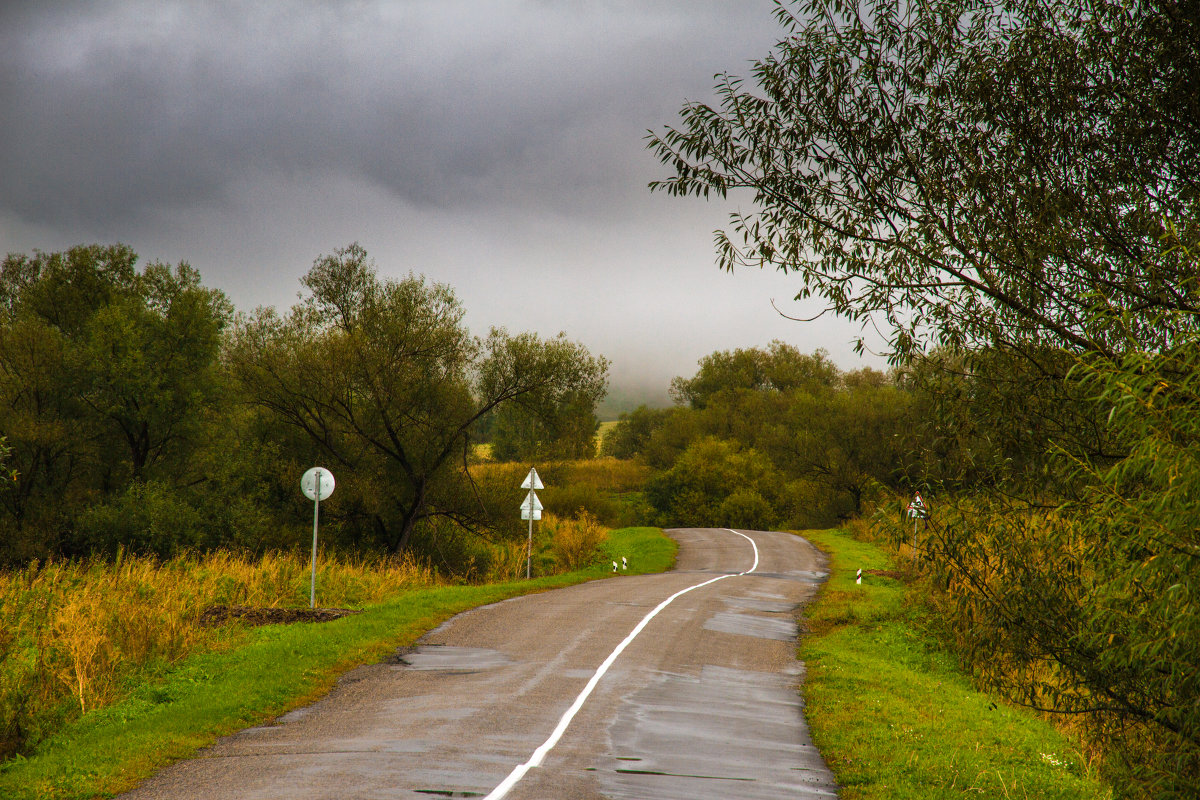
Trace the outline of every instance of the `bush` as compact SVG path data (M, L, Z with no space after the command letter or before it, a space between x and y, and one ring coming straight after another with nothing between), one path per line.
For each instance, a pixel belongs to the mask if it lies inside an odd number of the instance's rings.
M158 482L134 482L121 494L108 502L90 507L82 512L77 521L77 531L84 549L113 553L122 548L132 552L168 558L182 551L201 548L206 542L202 515L177 492Z
M610 496L594 486L586 484L573 484L560 487L549 487L539 495L547 511L562 516L577 514L582 511L609 524L615 523L620 509Z
M778 496L779 480L774 468L766 458L753 449L739 450L735 443L709 437L693 442L681 455L673 467L648 481L645 496L659 513L661 523L671 526L707 526L734 513L749 514L752 510L755 522L777 521L779 517L774 501ZM742 493L727 508L724 504L734 493Z
M759 492L752 488L741 488L736 490L723 500L718 508L717 517L723 527L757 530L769 530L777 526L778 520L775 509Z
M575 519L547 515L542 521L550 536L551 549L560 568L567 572L583 568L595 562L598 557L600 548L606 539L608 532L600 523L598 519L583 509L579 509Z

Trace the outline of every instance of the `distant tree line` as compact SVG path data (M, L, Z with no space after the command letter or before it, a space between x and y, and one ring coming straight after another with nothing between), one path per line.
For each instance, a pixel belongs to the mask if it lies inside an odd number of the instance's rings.
M646 497L659 523L668 526L722 525L758 529L826 526L861 512L870 497L906 486L904 455L912 448L912 395L903 388L899 376L869 369L841 372L821 349L808 356L785 342L772 342L768 347L716 352L701 359L698 372L690 378L676 377L671 388L677 406L665 409L640 408L623 416L605 438L602 453L623 458L638 457L659 471L646 487Z
M463 323L464 310L450 288L411 274L403 279L382 279L363 249L355 244L318 259L302 280L307 295L285 314L269 309L238 315L222 292L202 285L199 274L186 264L139 266L129 247L92 245L57 253L9 254L0 265L0 429L4 444L4 480L0 481L0 563L130 550L166 556L187 548L289 549L300 539L306 512L297 481L306 468L320 463L338 477L338 491L324 507L325 538L335 546L395 552L499 535L496 489L473 480L467 468L483 422L495 416L498 428L537 434L492 437L524 456L543 449L574 453L583 430L595 431L594 409L607 386L607 361L561 335L551 339L494 329L485 337L472 337Z

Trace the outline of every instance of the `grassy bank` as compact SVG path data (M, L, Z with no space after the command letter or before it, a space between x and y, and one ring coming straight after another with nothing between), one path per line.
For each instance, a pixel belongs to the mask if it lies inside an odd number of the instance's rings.
M923 605L909 591L885 551L841 532L811 531L804 535L831 555L832 573L817 602L806 610L810 632L800 643L800 657L808 664L805 692L812 737L837 776L843 800L874 798L929 800L978 796L1004 798L1109 798L1112 792L1097 779L1076 744L1035 714L974 690L969 679L922 628ZM854 583L857 568L865 572L862 585Z
M602 563L564 575L492 585L405 588L360 613L327 623L302 623L226 633L236 639L227 647L193 655L140 676L119 702L86 713L45 740L30 755L9 760L0 767L0 798L86 798L111 795L127 789L160 767L188 755L223 735L264 721L307 703L328 691L343 671L361 663L378 661L460 611L521 594L567 585L610 575L612 557L627 556L631 572L656 572L672 565L676 546L656 529L640 528L611 531Z

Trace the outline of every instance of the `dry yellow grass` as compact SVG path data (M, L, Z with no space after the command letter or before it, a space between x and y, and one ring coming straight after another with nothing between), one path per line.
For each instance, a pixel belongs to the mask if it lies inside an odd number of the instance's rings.
M551 547L560 568L567 570L579 569L588 565L596 558L598 549L607 537L608 530L601 525L596 517L581 509L576 518L566 518L548 514L543 516L544 533L550 537Z
M650 468L644 465L630 460L623 460L612 457L597 458L564 463L567 479L574 483L585 483L604 491L617 493L640 490L650 476Z
M21 570L0 573L0 619L5 620L0 637L0 758L43 736L47 716L61 720L110 703L122 694L126 677L149 664L170 663L198 650L219 648L236 636L228 629L204 628L196 622L210 605L307 606L310 564L303 558L276 554L254 557L218 552L202 556L186 556L163 562L150 558L119 556L115 561L93 560L33 564ZM318 598L320 605L353 607L378 602L403 589L432 585L435 579L429 569L405 559L323 557L318 562Z
M537 465L538 472L548 487L584 484L606 492L639 491L652 472L649 467L631 460L623 460L612 457L599 457L572 461L550 462ZM471 475L478 480L493 480L504 486L519 486L530 468L526 463L508 463L488 462L470 465Z

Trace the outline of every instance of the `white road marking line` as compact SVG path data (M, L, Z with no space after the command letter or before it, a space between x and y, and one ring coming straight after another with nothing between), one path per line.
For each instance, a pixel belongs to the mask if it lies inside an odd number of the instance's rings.
M545 757L556 745L600 680L618 657L656 615L679 597L691 591L730 577L738 577L754 572L759 564L759 552L753 540L748 536L732 529L725 529L748 540L754 550L754 562L750 569L740 573L722 575L679 591L667 598L646 615L630 633L613 651L600 666L571 706L564 714L549 738L536 749L528 761L516 767L484 800L501 800L525 775L530 769L540 766Z

